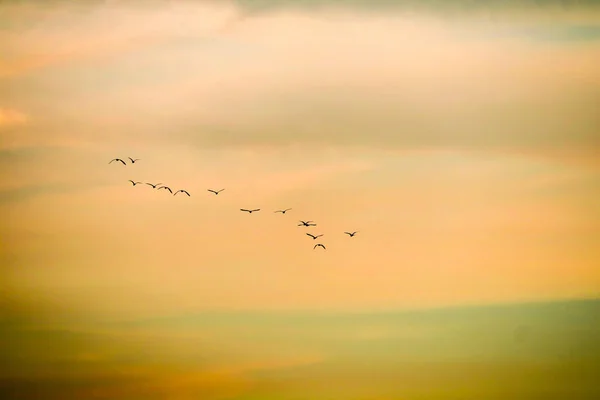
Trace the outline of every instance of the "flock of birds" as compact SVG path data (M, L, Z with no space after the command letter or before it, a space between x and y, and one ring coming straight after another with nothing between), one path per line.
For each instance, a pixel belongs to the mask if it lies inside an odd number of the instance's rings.
M184 189L179 189L175 192L169 187L160 183L152 184L154 183L147 183L139 181L130 180L127 180L134 186L141 184L145 184L150 186L154 189L159 190L163 189L169 192L175 196L179 193L185 194L189 197L191 197L190 193ZM303 227L311 227L318 226L312 220L306 221L300 220L298 226ZM245 209L241 208L240 211L249 213L250 214L261 211L261 209ZM127 162L120 158L114 158L108 163L119 162L126 166ZM314 235L310 233L305 234L315 240L325 235L322 234ZM226 189L223 188L219 190L207 189L210 192L217 195ZM318 243L313 246L313 250L319 247L326 250L326 246L322 243ZM293 208L289 208L285 209L273 211L276 213L280 213L285 214ZM343 232L351 238L355 236L359 231L354 231L352 232ZM128 157L131 164L134 164L141 159L135 159Z

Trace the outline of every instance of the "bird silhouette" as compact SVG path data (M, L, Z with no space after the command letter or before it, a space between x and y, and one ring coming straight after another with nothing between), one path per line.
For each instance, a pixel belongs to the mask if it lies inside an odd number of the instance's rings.
M131 182L133 186L136 186L137 184L141 184L144 182L134 182L133 180L129 180L127 181Z
M185 190L180 189L180 190L177 191L173 194L175 195L180 192L187 194L189 196L191 195Z
M251 210L245 209L239 209L242 211L250 213L260 211L260 209L255 209Z
M119 158L114 158L116 159L112 159L109 163L109 164L113 162L113 161L117 161L123 163L123 165L126 165L125 161L123 161L123 160Z
M131 157L127 157L131 160L132 164L141 159L132 159Z
M171 193L173 193L171 189L167 186L161 186L160 188L159 186L157 190L164 189L168 190Z
M302 221L301 219L300 224L297 225L300 226L305 226L307 227L312 226L316 226L316 224L312 224L310 223L314 221Z
M217 191L210 189L208 189L208 191L214 193L216 195L217 195L224 190L226 189L222 189Z
M287 209L274 211L276 212L274 213L280 213L284 214L288 211L292 209L290 208Z
M156 189L157 186L163 184L161 183L153 184L149 183L145 183L148 185L153 187L152 188Z
M349 237L354 237L357 232L358 234L358 231L354 231L356 232L344 232L344 233L349 235Z
M323 234L317 235L316 236L309 233L307 233L305 234L313 238L313 240L317 239L319 237L323 236Z
M317 247L321 247L326 250L326 247L322 244L319 243L317 244L313 247L313 250L317 248Z

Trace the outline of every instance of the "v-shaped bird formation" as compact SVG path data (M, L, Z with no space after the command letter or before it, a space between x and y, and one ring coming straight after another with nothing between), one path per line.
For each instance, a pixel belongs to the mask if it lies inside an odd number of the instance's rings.
M152 183L130 180L127 181L134 187L141 184L149 185L153 189L159 191L163 190L168 192L175 196L179 193L181 193L191 197L191 194L185 189L180 189L173 191L171 187L165 185L161 182L157 183ZM314 227L318 225L311 220L299 220L298 227ZM250 214L260 212L260 208L251 209L247 208L240 208L240 211ZM114 158L108 163L110 164L114 162L121 163L126 167L128 163L121 158ZM316 234L306 233L306 235L315 240L325 235L323 234ZM207 189L208 192L218 195L226 189L223 188L219 190ZM280 213L284 215L293 208L287 208L274 211L274 213ZM353 238L359 231L353 231L351 232L342 232L350 238ZM318 243L313 246L313 249L321 248L326 251L326 247L323 243ZM127 158L130 162L129 164L134 164L141 159Z

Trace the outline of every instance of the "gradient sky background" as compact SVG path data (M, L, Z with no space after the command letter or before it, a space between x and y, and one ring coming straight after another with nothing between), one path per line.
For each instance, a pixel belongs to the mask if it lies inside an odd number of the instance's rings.
M83 320L120 321L191 314L202 311L392 310L597 297L600 290L600 7L596 1L298 1L240 1L168 1L6 1L0 3L0 263L1 309L7 320L72 328ZM328 251L312 251L313 242L296 224L299 219L313 219ZM192 197L174 197L146 186L131 187L128 178L188 189ZM113 157L142 159L134 165L107 164ZM262 208L261 213L246 215L238 208ZM342 234L349 229L361 231L353 240ZM284 216L271 212L288 206L294 209ZM216 198L206 188L227 188ZM313 360L310 350L297 357Z

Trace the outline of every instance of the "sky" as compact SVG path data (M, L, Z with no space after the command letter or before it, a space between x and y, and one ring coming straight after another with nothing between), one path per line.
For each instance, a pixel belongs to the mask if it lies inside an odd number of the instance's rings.
M592 303L569 333L562 332L565 311L531 311L524 303L599 298L600 279L600 5L594 1L413 1L183 1L13 1L0 1L0 326L5 358L17 372L2 369L0 391L23 386L18 379L35 376L51 399L94 395L106 398L186 398L293 399L293 388L310 386L311 399L330 398L326 380L350 385L345 398L387 399L399 392L374 392L364 365L410 377L402 393L412 399L504 398L491 377L499 375L516 390L509 398L551 398L543 386L552 370L557 400L574 387L586 388L589 366L584 354L596 354L600 346L589 332L599 329ZM449 311L425 326L390 317L385 323L362 317L338 324L321 316L410 311L479 306L476 323ZM509 369L501 360L517 360L512 331L532 319L542 322L540 348L529 355L546 360L552 368L525 364ZM451 385L450 359L482 378L481 386ZM385 350L406 339L401 351L409 364L391 365ZM517 305L510 319L500 310L488 327L485 315L493 304ZM188 190L190 197L128 183L129 179ZM234 322L204 330L212 313L233 313ZM423 383L432 373L445 392L423 392ZM317 369L263 375L258 371L309 365ZM580 364L551 369L575 350ZM520 374L528 374L540 385L527 388ZM299 220L315 220L316 228L297 227ZM67 384L77 368L79 389ZM108 161L139 157L134 165ZM491 339L470 348L478 334ZM265 313L275 320L246 317ZM306 232L325 235L312 241ZM382 377L380 388L394 387ZM262 209L249 215L239 208ZM208 189L226 189L215 197ZM285 215L273 211L292 207ZM298 313L309 312L309 323ZM359 231L352 239L344 231Z

